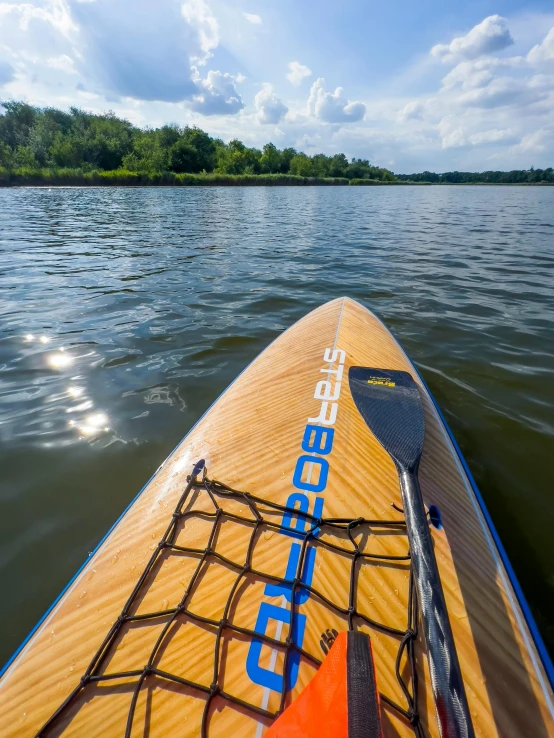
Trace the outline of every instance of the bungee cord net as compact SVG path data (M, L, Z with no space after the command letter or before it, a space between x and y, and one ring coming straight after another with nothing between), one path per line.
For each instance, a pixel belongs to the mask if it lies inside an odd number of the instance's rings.
M154 679L161 688L188 690L203 702L195 733L185 714L179 717L179 731L164 730L161 735L221 735L211 724L215 708L228 707L268 727L291 702L291 683L297 681L299 668L309 667L312 676L324 658L339 630L360 630L395 640L396 658L389 668L399 688L400 701L380 691L381 711L389 711L419 738L425 738L418 710L418 684L416 654L418 645L417 614L418 604L404 520L345 519L320 517L235 489L208 477L203 460L196 464L166 528L124 606L73 691L37 733L37 738L63 735L77 711L96 697L100 690L120 689L123 682L129 695L122 738L151 734L137 726L144 714L137 708L141 694ZM404 627L394 627L369 614L367 598L358 595L362 565L402 569L408 584L403 604ZM237 639L245 647L254 645L256 664L263 648L271 657L263 673L275 676L261 703L249 694L237 695L224 675L231 660L230 644ZM214 661L191 678L165 666L163 657L179 626L189 623L209 634ZM288 612L271 636L261 628L244 628L237 603L251 584L264 585L266 595L280 596ZM192 563L188 576L180 578L177 604L164 598L161 609L150 609L148 593L169 558L182 556ZM115 656L130 628L152 629L144 666L117 670ZM344 599L311 579L317 551L341 560L346 575ZM269 564L259 569L257 549L276 533L295 548L283 577L272 571ZM202 595L202 583L208 572L223 567L228 575L218 588L221 607L217 613L201 612L197 604ZM297 634L304 628L308 599L325 613L316 648L306 648ZM404 537L407 551L404 556L368 551L368 541L379 535ZM219 542L224 530L226 541L244 541L244 546L231 546L224 554ZM195 540L182 540L185 529L195 531ZM205 649L200 656L206 662Z

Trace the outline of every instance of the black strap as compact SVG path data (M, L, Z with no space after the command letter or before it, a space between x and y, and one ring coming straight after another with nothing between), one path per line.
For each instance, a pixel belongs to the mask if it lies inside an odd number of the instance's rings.
M347 689L348 711L348 738L382 738L378 693L376 688L375 671L370 645L370 638L366 633L350 631L348 635L347 650Z

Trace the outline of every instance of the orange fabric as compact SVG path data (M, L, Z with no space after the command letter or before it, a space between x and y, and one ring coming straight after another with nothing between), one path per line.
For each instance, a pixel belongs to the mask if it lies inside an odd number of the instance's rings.
M314 677L294 701L265 733L264 738L348 738L347 664L347 632L340 632L328 654Z

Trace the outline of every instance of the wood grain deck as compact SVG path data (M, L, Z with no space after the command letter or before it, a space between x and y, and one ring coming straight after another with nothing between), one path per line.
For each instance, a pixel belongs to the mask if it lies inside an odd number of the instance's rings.
M74 688L123 606L164 531L194 462L205 457L210 477L283 505L294 490L292 478L306 423L320 412L322 402L313 398L316 382L328 379L325 349L342 349L346 355L326 489L324 493L324 517L387 519L395 516L390 503L401 504L396 468L358 415L348 389L347 372L351 364L403 370L420 379L398 343L377 318L353 300L342 298L321 306L283 334L249 366L179 445L93 557L0 680L1 738L32 738ZM426 438L419 478L425 502L439 506L445 527L431 531L476 735L485 738L554 737L553 696L515 596L471 488L425 388ZM205 695L153 677L144 680L130 734L147 737L199 736ZM123 737L135 678L129 677L89 688L48 736ZM184 619L174 627L158 659L161 669L207 685L211 684L215 631ZM360 573L358 597L372 617L402 630L406 628L407 565L368 566ZM152 576L136 610L143 613L177 606L198 560L186 555L168 555ZM222 657L224 689L249 703L277 709L277 696L249 680L245 668L250 638L225 636ZM107 672L141 670L165 621L127 626L104 667ZM190 606L198 615L218 619L237 573L218 563L205 568ZM217 699L209 720L209 736L259 736L264 728L247 712ZM319 549L312 585L343 604L348 594L348 562ZM405 702L393 668L399 640L371 629L380 691L400 704ZM345 629L347 622L312 597L299 608L306 617L304 648L321 658L320 637L325 628ZM283 578L292 539L267 530L255 547L255 567ZM253 630L261 601L278 602L264 594L265 583L248 576L237 591L232 617L243 626ZM420 689L419 709L426 736L438 737L423 643L416 647ZM218 533L218 549L235 562L245 555L249 531L229 522ZM407 550L407 537L395 531L371 536L372 551L403 555ZM180 545L205 546L212 524L195 518L181 531ZM385 737L413 735L410 726L384 707L383 718ZM314 673L313 667L302 662L293 698ZM273 650L263 647L259 665L269 669ZM275 622L266 634L279 637ZM283 660L278 656L273 667L278 674Z

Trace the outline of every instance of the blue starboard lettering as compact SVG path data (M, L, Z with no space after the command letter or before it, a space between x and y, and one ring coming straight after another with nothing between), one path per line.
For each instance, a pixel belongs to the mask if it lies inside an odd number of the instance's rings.
M286 503L287 511L283 514L280 533L295 538L304 539L307 527L314 524L305 517L310 513L316 520L322 517L324 496L316 496L313 501L313 508L307 493L322 493L326 488L329 472L329 462L325 457L331 453L334 437L334 424L336 420L345 358L345 351L338 349L325 349L322 360L330 366L319 370L328 376L327 380L317 382L313 398L322 402L319 415L308 419L301 443L302 454L298 457L292 477L293 486L302 491L290 494ZM246 672L253 683L277 692L283 692L283 675L259 665L263 644L262 639L252 638L246 662ZM292 603L292 582L297 576L302 550L301 544L292 541L283 581L278 584L265 584L264 595L268 597L282 596L284 605ZM290 627L291 611L288 607L261 601L254 630L261 635L265 635L271 620ZM307 545L300 580L307 587L311 586L317 550ZM286 686L289 690L295 687L298 675L300 654L292 650L287 660ZM306 615L295 611L291 635L292 642L301 649L306 625ZM294 605L302 605L309 599L310 593L308 589L297 586L294 596ZM316 528L311 535L317 536L320 531ZM334 384L330 379L334 374Z

